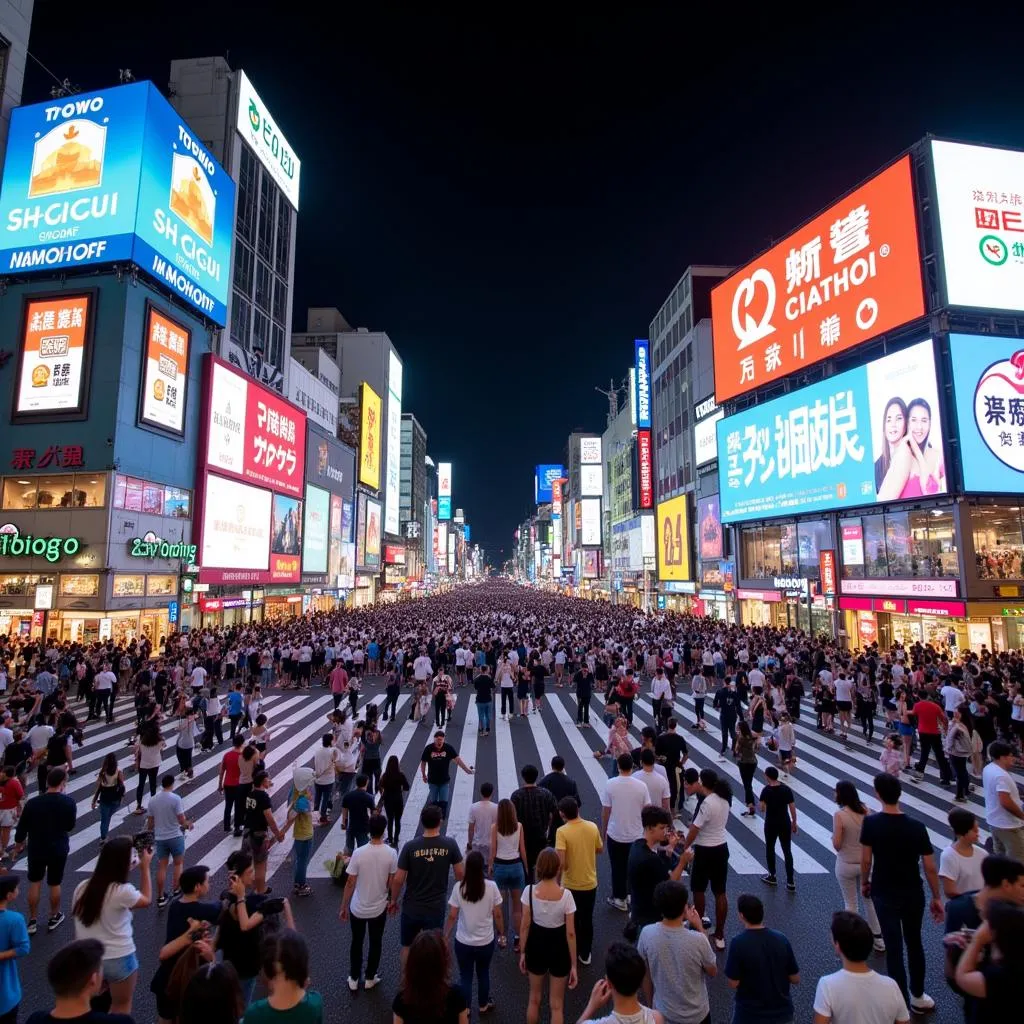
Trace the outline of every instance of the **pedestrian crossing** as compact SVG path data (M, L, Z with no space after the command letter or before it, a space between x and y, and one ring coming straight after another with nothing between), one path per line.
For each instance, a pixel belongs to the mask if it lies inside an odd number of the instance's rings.
M590 729L578 728L576 698L570 689L551 686L540 712L508 721L494 714L489 737L478 735L479 718L472 689L460 688L447 730L448 739L468 766L476 766L472 776L453 766L447 830L464 848L467 839L469 810L484 780L495 785L494 801L509 796L520 785L519 770L531 762L544 774L556 752L565 759L567 772L580 786L584 816L599 822L601 796L612 765L592 755L606 744L602 696L594 694ZM797 877L832 873L836 856L831 842L834 786L841 777L853 781L868 808L878 808L871 788L886 728L880 720L873 745L852 732L848 745L816 730L810 700L800 721L795 723L797 766L786 781L795 795L799 822L792 849ZM93 871L99 847L99 812L90 806L100 765L106 753L115 753L126 776L127 793L110 826L110 835L130 834L143 828L147 817L134 814L137 777L128 740L134 731L134 707L130 695L115 701L115 724L87 722L83 746L74 750L76 772L66 790L76 801L78 821L70 840L69 871L80 873ZM271 691L264 701L271 737L265 762L274 782L271 794L276 820L283 825L293 767L311 763L333 705L329 691L316 689L311 692ZM705 703L706 732L694 728L694 701L688 693L679 692L672 707L689 749L688 767L711 767L729 779L735 793L729 825L730 869L741 876L765 873L762 819L745 817L739 770L731 755L720 760L719 719L710 699ZM204 863L216 874L242 841L223 830L223 796L217 791L221 757L231 746L226 742L209 753L195 749L193 780L176 784L193 827L186 835L186 863ZM419 760L434 731L432 715L424 722L410 720L411 693L400 695L397 714L383 726L382 765L396 755L411 786L402 820L402 840L415 834L429 788L420 775ZM904 774L904 809L925 823L937 853L952 841L946 817L952 806L953 789L940 785L935 765L930 765L922 782L914 783ZM328 865L345 844L338 813L330 827L316 828L309 878L328 878ZM282 876L277 885L289 887L291 837L271 847L266 877ZM634 701L633 742L640 746L640 730L654 721L654 710L647 694ZM174 747L176 724L171 719L162 728L167 745L158 775L178 771ZM359 713L371 702L383 705L382 684L367 683L359 701ZM754 787L757 796L765 782L764 769L777 758L762 747ZM966 805L984 823L980 784ZM28 794L37 792L32 776ZM24 857L14 868L25 870Z

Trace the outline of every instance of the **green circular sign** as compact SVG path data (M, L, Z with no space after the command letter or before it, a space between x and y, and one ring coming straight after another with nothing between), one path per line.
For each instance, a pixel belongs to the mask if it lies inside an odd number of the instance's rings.
M1000 266L1006 263L1009 253L1007 245L997 236L989 234L982 237L979 243L979 249L983 259L991 265Z

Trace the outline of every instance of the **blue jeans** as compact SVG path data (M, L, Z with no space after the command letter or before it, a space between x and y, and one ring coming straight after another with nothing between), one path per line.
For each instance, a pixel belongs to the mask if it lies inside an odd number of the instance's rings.
M346 832L346 849L353 851L369 842L369 837L368 832L349 829Z
M261 668L261 688L269 688L272 676L272 667Z
M450 787L448 783L437 785L429 783L428 788L427 804L437 804L442 808L442 812L446 815Z
M308 839L294 841L293 850L293 881L296 886L306 885L307 880L307 870L313 848L313 839Z
M479 721L479 728L484 731L490 731L493 705L492 701L476 704Z
M494 938L488 944L480 946L464 944L456 939L454 944L455 954L459 969L460 985L467 1007L472 1007L472 989L474 970L477 978L479 1006L486 1006L490 1000L490 983L489 970L495 946Z
M111 803L99 802L100 818L100 839L105 840L107 836L111 819L114 813L120 805L119 803Z

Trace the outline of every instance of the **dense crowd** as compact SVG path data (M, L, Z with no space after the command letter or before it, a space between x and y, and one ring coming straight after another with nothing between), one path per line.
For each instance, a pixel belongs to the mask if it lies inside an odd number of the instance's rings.
M818 1024L891 1024L935 1007L924 987L927 957L940 955L969 1024L1010 1019L1014 969L1024 956L1024 817L1015 776L1024 735L1024 662L1017 652L961 651L922 645L849 651L830 638L549 596L505 583L488 583L418 602L172 635L158 642L78 644L0 639L1 848L9 865L27 852L27 876L0 876L0 1024L16 1021L21 996L17 958L28 954L45 881L51 932L65 923L61 887L77 806L64 791L86 720L113 723L115 695L134 695L133 794L115 748L105 758L94 784L102 847L93 872L71 895L74 936L48 965L56 1008L31 1020L127 1021L139 977L150 982L161 1021L320 1021L325 1011L309 977L309 954L287 898L271 894L265 879L269 849L291 837L292 900L313 895L306 877L315 830L340 812L346 851L337 858L341 918L350 927L349 989L376 988L387 916L398 916L403 970L393 1007L395 1024L466 1024L474 994L480 1014L491 1012L490 965L496 948L513 948L525 977L526 1021L536 1024L545 1000L552 1024L562 1024L565 994L592 964L594 904L606 849L613 907L625 915L622 940L611 944L582 1018L608 1024L700 1024L711 1020L706 981L722 972L736 991L733 1020L785 1024L794 1017L791 987L801 981L797 957L784 933L766 925L762 900L745 893L734 904L741 929L727 944L730 806L735 798L764 823L766 886L778 885L778 850L787 887L796 889L791 841L801 827L790 775L800 770L796 722L813 715L815 727L844 741L855 728L880 751L873 793L882 810L870 814L852 781L836 785L833 836L838 897L830 934L842 967L817 980L813 1011ZM472 772L443 731L459 687L471 687L482 738L497 719L539 714L548 686L572 688L583 730L597 696L609 739L597 752L610 770L598 821L583 816L576 786L557 755L545 776L536 765L520 764L521 788L496 802L492 783L481 782L465 848L444 833L453 769ZM274 741L267 692L327 686L335 705L310 755L293 769L283 825L273 814L265 758ZM214 899L207 867L185 863L185 838L191 825L180 793L204 750L219 758L225 830L244 839L229 861L229 885ZM403 695L430 735L418 766L429 793L418 823L401 821L410 782L395 756L383 763L381 730ZM903 787L919 784L932 756L950 793L950 845L937 857L924 825L900 808ZM688 765L687 730L706 730L709 704L718 722L721 760L735 759L744 792L735 795L724 772ZM131 915L152 905L166 910L166 940L156 964L139 964ZM113 810L132 797L142 826L133 837L107 835ZM964 805L975 787L982 787L992 851L977 846L979 821ZM947 929L942 950L925 950L921 928L926 911ZM630 733L636 702L649 698L653 721L636 747ZM158 777L168 722L179 771ZM384 682L381 704L359 700L367 678ZM692 698L693 721L678 720L676 694ZM758 759L768 756L764 786L753 788ZM268 997L252 1001L259 978ZM25 883L28 919L18 910ZM886 974L870 967L884 953Z

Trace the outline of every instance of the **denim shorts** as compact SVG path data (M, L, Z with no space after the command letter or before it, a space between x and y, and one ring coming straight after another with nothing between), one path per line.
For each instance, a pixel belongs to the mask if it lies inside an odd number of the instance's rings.
M110 959L103 959L102 963L103 977L109 983L116 983L124 981L139 969L139 962L135 953L124 956Z
M435 917L423 917L408 915L403 912L400 917L400 940L401 946L408 948L419 933L423 931L439 930L443 927L444 919L444 912Z
M517 890L522 891L525 887L525 873L521 861L513 864L494 863L493 879L499 890Z
M169 860L178 857L183 857L185 850L185 839L183 835L170 839L157 839L155 844L157 860Z

